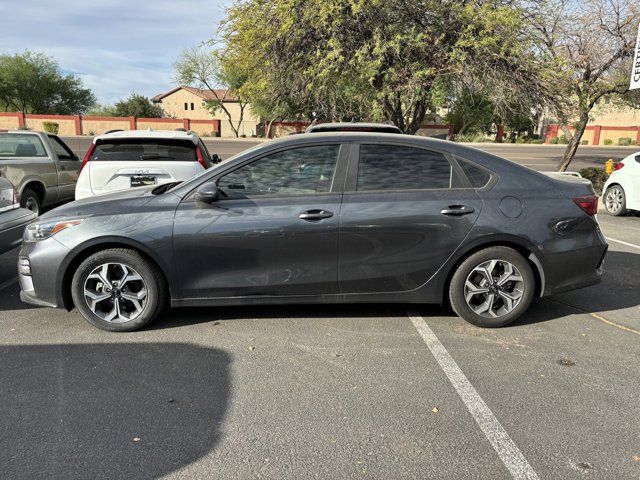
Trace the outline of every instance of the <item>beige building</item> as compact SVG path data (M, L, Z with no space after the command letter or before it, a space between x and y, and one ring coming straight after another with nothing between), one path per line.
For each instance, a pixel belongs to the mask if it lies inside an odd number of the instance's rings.
M209 120L216 119L220 120L222 137L234 137L233 132L229 123L229 118L223 109L218 109L213 116L206 106L207 100L215 100L216 96L223 101L224 107L230 114L233 125L238 127L241 109L239 100L231 91L222 89L215 90L215 94L208 90L182 86L152 97L152 102L160 106L167 117L186 118L193 120ZM244 108L242 121L238 129L240 135L252 136L256 134L260 118L254 116L249 105Z

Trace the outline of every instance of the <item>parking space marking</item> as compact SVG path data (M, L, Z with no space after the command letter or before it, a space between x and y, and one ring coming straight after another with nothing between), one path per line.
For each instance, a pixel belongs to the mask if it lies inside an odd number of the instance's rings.
M620 240L613 238L609 237L605 237L607 240L615 242L632 248L639 249L640 249L640 245L638 245Z
M610 326L612 326L621 330L640 335L640 331L617 323L607 319L601 316L596 313L590 312L584 309L564 302L546 297L543 297L543 300L570 308L584 314L588 314L592 317Z
M2 290L12 285L18 281L18 279L17 278L13 278L1 283L0 284L0 290Z
M496 452L514 479L538 480L539 478L524 456L459 367L446 349L422 317L412 312L407 312L413 324L455 389L461 399Z

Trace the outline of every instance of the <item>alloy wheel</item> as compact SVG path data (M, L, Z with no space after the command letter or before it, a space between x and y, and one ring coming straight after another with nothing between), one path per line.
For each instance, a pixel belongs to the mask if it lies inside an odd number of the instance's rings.
M83 289L84 298L91 311L102 320L114 323L123 323L133 320L143 312L148 299L147 285L141 276L131 267L121 263L105 263L94 269L86 278Z
M495 318L503 316L514 310L518 305L523 297L525 286L523 276L516 266L505 260L493 259L477 265L469 274L465 282L464 293L465 300L472 311L481 316L489 318Z
M608 212L613 213L619 212L623 205L624 197L622 191L619 187L612 187L607 191L605 199L605 206Z

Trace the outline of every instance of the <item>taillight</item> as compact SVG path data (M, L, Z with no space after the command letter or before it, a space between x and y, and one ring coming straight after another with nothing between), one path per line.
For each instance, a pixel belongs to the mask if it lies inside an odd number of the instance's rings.
M93 143L92 143L90 147L86 153L84 157L81 165L80 170L81 171L89 161L95 150L97 144Z
M614 165L614 171L620 170L621 169L625 166L623 162L619 162Z
M588 195L584 196L581 196L573 198L574 203L580 207L586 214L590 216L594 216L597 212L598 206L598 197L594 195Z
M200 149L196 147L196 153L197 159L200 164L205 169L207 169L208 168L204 160L202 153Z

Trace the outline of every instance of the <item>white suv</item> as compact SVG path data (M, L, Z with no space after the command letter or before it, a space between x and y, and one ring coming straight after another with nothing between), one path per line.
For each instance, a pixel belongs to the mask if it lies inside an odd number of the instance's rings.
M629 210L640 210L640 152L636 152L623 159L615 165L615 169L609 177L603 188L603 200L606 211L610 214L616 216L623 215Z
M75 192L75 200L87 197L109 193L130 188L186 180L205 169L209 168L219 159L216 154L213 159L198 136L192 132L174 131L139 131L117 131L95 137L83 160Z

